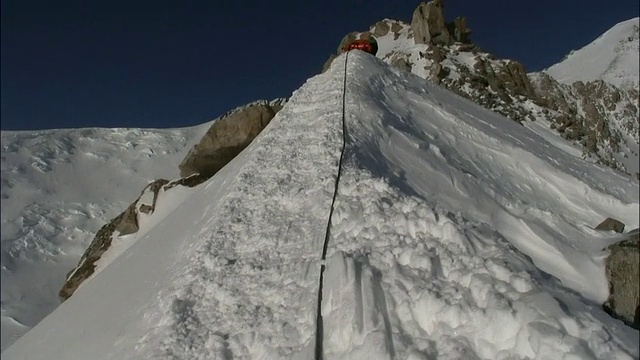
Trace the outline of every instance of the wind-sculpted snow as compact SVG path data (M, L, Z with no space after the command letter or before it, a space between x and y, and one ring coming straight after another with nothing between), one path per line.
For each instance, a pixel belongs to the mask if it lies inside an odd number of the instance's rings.
M638 356L637 336L632 329L619 330L602 310L570 289L582 292L589 297L598 297L607 287L598 258L603 242L588 228L610 214L637 226L637 185L577 159L569 159L509 120L480 112L465 101L446 94L414 77L379 65L374 58L354 53L349 68L346 109L350 141L347 147L347 166L341 178L325 275L322 306L325 359L359 358L378 359L401 358L475 359L572 357L583 359L620 359ZM534 266L534 262L564 282L568 288ZM583 177L570 179L571 173L584 173Z
M602 249L611 241L610 234L597 232L592 228L609 215L633 228L638 226L638 182L572 156L523 127L408 73L397 72L369 54L350 51L346 87L346 150L333 215L322 284L319 288L323 245L342 142L342 91L345 55L337 57L328 71L307 81L249 147L207 182L198 187L158 197L158 210L142 223L135 242L38 325L3 353L3 359L244 359L315 358L317 339L322 359L631 359L639 357L638 332L603 313L598 303L607 296ZM316 324L320 288L322 327Z

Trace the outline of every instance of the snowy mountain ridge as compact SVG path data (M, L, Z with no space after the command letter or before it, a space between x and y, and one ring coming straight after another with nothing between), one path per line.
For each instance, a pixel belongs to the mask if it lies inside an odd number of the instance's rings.
M264 133L219 173L197 188L161 188L153 213L137 215L140 229L130 236L116 234L96 273L71 298L3 354L3 358L29 358L311 358L320 349L324 358L555 358L560 354L582 358L638 358L637 332L610 318L598 307L607 296L603 249L621 237L592 229L607 216L621 219L629 229L638 228L638 184L631 179L582 161L587 146L594 146L600 162L611 157L631 173L637 161L637 95L600 80L578 86L558 83L547 74L527 74L518 62L494 58L466 41L444 46L414 43L412 25L387 19L370 28L381 44L378 56L401 72L356 51L345 68L345 56L295 92L289 105L283 99L268 103L283 108ZM191 128L162 130L120 129L89 129L2 133L2 351L59 304L55 293L99 226L121 212L151 179L176 178L179 162L212 123ZM348 138L342 179L336 179L335 167L340 150L341 81L346 81L345 116ZM326 262L318 259L335 181L339 186ZM510 122L432 84L438 84L525 125ZM318 282L320 264L325 264L324 282ZM583 126L588 116L605 120ZM464 34L464 22L456 21L458 34ZM152 194L144 192L141 204L147 205ZM248 104L222 116L234 115ZM596 135L584 134L590 126Z
M337 58L328 71L311 79L297 91L267 127L236 159L199 187L159 196L159 209L173 209L152 214L128 248L44 320L2 353L5 359L144 358L313 358L318 345L323 358L546 358L561 354L589 359L631 359L638 356L637 332L608 316L595 303L607 297L602 249L615 238L592 229L606 216L618 218L631 228L638 227L638 183L558 149L558 140L547 141L527 129L407 72L393 69L369 55L355 52ZM319 283L320 258L342 142L342 111L348 131L343 172L339 183L323 282ZM322 327L315 323L320 309Z
M638 60L638 54L640 50L640 18L637 17L617 24L592 42L581 49L572 51L560 62L550 67L544 71L560 82L569 85L577 81L587 82L600 79L620 87L638 89L639 83L639 72L640 64Z
M379 45L378 57L393 66L410 72L441 85L487 108L528 126L533 122L539 122L558 136L575 144L582 157L640 178L640 155L638 137L640 130L640 108L637 88L619 87L598 79L586 83L580 82L569 85L559 82L546 72L528 74L523 66L515 60L499 59L484 51L470 41L464 18L458 18L450 23L445 23L442 2L432 1L423 4L417 9L410 24L399 20L386 19L375 24L367 31L351 33L345 36L338 48L338 54L342 45L352 39L372 35L376 38ZM614 40L607 34L607 44L612 42L623 44L617 47L605 46L593 46L588 58L580 57L575 60L587 62L594 58L616 58L617 77L629 73L628 80L637 82L638 54L636 41L625 37L630 24L635 24L636 18L615 26L626 31L608 31L616 36ZM443 38L437 37L425 43L414 38L416 32L424 33L428 31L448 35ZM594 56L593 51L603 51L598 57ZM576 62L571 68L580 68ZM637 27L631 26L632 31L637 31Z

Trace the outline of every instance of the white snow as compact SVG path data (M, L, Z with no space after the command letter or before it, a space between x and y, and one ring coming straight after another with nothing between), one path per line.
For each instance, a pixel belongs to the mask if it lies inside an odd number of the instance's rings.
M638 89L640 65L639 59L640 43L639 36L640 18L636 17L616 25L592 42L581 49L573 51L562 61L544 71L558 81L569 85L576 81L590 81L601 79L614 85L634 88Z
M376 41L378 45L378 51L376 56L380 58L384 58L393 52L398 50L413 46L414 42L412 35L412 31L409 24L403 22L398 20L388 19L383 20L391 28L395 26L400 28L397 34L390 30L388 33L383 36L377 36ZM374 27L370 27L370 32L373 32Z
M2 275L1 301L2 313L1 344L4 349L59 305L58 293L68 272L73 268L99 228L124 210L138 195L147 182L162 177L171 179L178 176L177 163L204 133L210 124L203 124L192 128L164 130L142 129L79 129L32 131L3 131L1 135L2 159L1 247Z
M338 56L328 71L308 80L249 147L211 179L199 187L161 194L158 205L161 209L146 220L129 248L117 250L98 273L46 318L2 353L3 359L231 359L314 358L317 339L324 359L631 359L639 357L638 332L605 314L598 305L608 296L603 263L605 248L616 236L592 229L607 217L618 218L631 229L639 226L638 182L574 156L525 127L482 108L416 76L396 70L367 54L352 50L348 56L345 109L347 133L345 157L333 216L321 292L322 332L316 335L321 256L342 142L342 103L345 55Z

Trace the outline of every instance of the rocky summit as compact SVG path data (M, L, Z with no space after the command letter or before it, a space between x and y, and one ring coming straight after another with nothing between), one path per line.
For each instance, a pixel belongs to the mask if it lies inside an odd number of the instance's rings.
M581 149L582 157L636 177L640 177L638 150L639 146L639 97L637 76L638 52L638 18L625 22L606 33L587 48L567 57L573 64L558 66L539 72L530 72L517 60L501 59L472 43L472 33L464 17L457 17L452 21L446 21L443 0L435 0L421 3L412 14L410 23L392 19L385 19L373 25L366 31L349 33L341 40L338 54L343 44L357 38L365 38L372 35L377 39L380 49L377 56L393 66L432 81L484 107L525 125L535 121ZM612 58L611 62L600 66L591 77L561 77L558 68L575 67L580 55L595 51L605 52L600 57ZM602 43L616 46L595 46ZM331 55L325 69L335 56Z

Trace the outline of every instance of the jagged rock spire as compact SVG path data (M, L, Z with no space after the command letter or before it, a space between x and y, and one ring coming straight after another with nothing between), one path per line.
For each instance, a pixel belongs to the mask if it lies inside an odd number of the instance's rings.
M469 43L469 36L471 32L466 26L466 19L462 17L458 17L451 23L445 23L443 0L434 0L427 2L422 2L414 11L411 23L411 27L414 33L414 40L416 44L435 44L450 45L457 41L458 42Z

